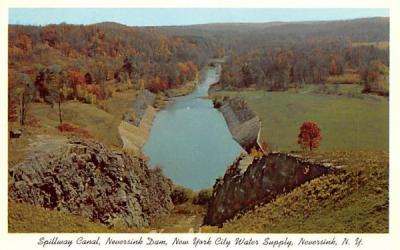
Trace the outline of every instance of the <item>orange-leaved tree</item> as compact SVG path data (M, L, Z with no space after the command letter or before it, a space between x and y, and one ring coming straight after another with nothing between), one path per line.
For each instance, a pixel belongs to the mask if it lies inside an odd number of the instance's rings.
M84 86L86 81L85 82L85 78L79 71L75 71L71 70L67 72L69 83L73 90L74 97L78 97L78 86Z
M305 121L300 128L300 132L298 136L298 142L302 147L302 148L306 149L308 148L311 152L313 149L317 149L319 145L322 138L321 133L321 131L318 125L312 121Z

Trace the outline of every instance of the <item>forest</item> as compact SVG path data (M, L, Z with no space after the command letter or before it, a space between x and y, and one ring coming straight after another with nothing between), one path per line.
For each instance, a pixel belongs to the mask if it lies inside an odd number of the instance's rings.
M165 34L170 33L178 35L192 35L205 36L224 45L222 51L227 57L227 62L224 67L220 83L221 88L245 88L250 86L273 91L301 87L307 84L322 84L329 83L340 84L355 83L363 85L363 93L375 93L386 96L389 92L388 78L389 58L389 18L365 18L361 19L338 21L285 23L281 22L253 24L220 24L196 25L189 27L176 27L163 29Z
M11 110L10 118L13 119L16 102L25 103L33 101L54 103L61 99L66 100L74 99L89 103L95 103L97 99L105 99L111 96L113 90L107 87L110 83L123 84L138 88L146 88L154 92L163 91L170 88L178 86L187 81L195 79L208 58L212 57L216 47L200 37L185 39L177 36L169 37L161 34L154 29L146 29L130 27L114 23L101 23L87 26L62 24L41 27L33 26L9 25L9 106Z
M365 46L353 46L351 42L336 40L313 40L296 43L296 45L276 48L260 49L256 49L240 54L232 54L227 62L224 66L220 85L224 88L232 87L237 88L243 88L254 86L258 89L265 89L271 91L277 91L303 87L306 84L349 84L354 83L363 85L363 92L367 93L371 92L386 96L388 93L388 81L389 53L387 49L380 49L373 45Z
M146 88L153 92L166 91L196 78L208 59L214 57L226 57L219 86L224 89L253 87L273 91L278 91L301 87L307 84L319 84L332 83L336 84L357 83L363 86L363 92L369 92L385 95L389 95L388 80L389 56L388 40L389 18L366 18L343 21L305 22L289 23L282 22L251 24L214 24L168 27L131 27L116 23L107 22L90 25L71 25L63 23L58 25L36 26L9 25L9 96L10 118L15 120L16 103L35 101L53 103L58 101L75 99L87 103L95 103L97 99L106 99L112 95L113 89L107 86L112 83L138 88Z

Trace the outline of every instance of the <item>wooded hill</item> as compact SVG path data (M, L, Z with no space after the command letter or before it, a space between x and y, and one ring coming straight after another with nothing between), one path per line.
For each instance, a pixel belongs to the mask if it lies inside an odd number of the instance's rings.
M295 44L302 40L323 39L343 39L352 42L366 42L389 41L389 18L383 17L378 17L374 18L366 18L350 20L330 21L292 22L247 23L234 23L206 24L186 26L156 27L162 33L166 35L203 37L217 41L222 44L225 49L232 49L236 52L242 52L249 49L272 47L278 47L285 45Z
M364 92L374 92L384 95L388 95L389 18L365 18L356 20L312 22L279 22L255 24L211 24L169 27L131 27L115 23L108 22L89 25L71 25L63 23L58 25L34 26L9 25L9 107L15 110L15 102L23 93L25 101L44 101L53 103L58 99L76 99L92 104L98 99L105 99L112 95L113 89L106 87L108 83L129 85L126 87L146 88L154 92L165 91L197 77L199 68L204 66L208 58L227 56L228 60L222 72L221 87L247 87L251 86L271 90L282 90L310 83L355 83L364 84ZM377 42L385 41L387 46L378 46Z
M167 37L152 29L146 29L130 27L114 23L101 23L92 25L72 25L64 24L43 26L45 27L9 25L9 87L26 85L29 80L41 91L41 97L49 92L51 78L60 78L56 81L64 81L67 89L77 97L77 87L81 86L83 90L99 98L104 98L108 95L104 89L95 86L113 80L122 83L129 81L135 85L141 84L155 92L179 85L188 80L193 80L196 76L198 70L212 54L214 49L206 40L200 38L194 39L184 39L177 37ZM89 88L85 85L95 84Z
M214 41L223 45L223 53L230 57L222 72L221 86L225 88L234 87L239 88L253 86L264 89L273 90L284 90L290 87L299 87L309 83L316 83L320 84L329 83L355 83L364 85L364 92L373 92L387 96L389 91L388 80L389 52L388 42L389 38L389 18L376 17L351 20L336 21L255 23L207 24L182 27L172 27L160 28L162 33L184 36L201 36Z

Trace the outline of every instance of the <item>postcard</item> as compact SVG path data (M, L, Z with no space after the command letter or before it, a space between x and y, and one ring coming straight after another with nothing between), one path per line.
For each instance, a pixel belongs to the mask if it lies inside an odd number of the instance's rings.
M396 220L396 169L396 150L390 143L396 128L388 122L398 122L391 112L398 92L393 79L398 79L393 28L398 24L392 15L398 9L387 1L376 5L299 7L267 5L186 5L176 0L171 6L131 4L99 5L88 2L84 5L43 4L9 1L1 9L9 15L4 20L4 59L2 65L7 113L2 140L3 168L2 175L3 225L1 241L7 249L133 249L189 249L264 248L307 249L312 247L332 249L375 249L379 244L395 250L398 227Z

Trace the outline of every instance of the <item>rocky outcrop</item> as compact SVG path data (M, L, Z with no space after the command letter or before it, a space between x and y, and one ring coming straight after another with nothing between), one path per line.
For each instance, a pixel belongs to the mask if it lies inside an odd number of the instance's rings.
M270 154L254 160L247 168L243 168L243 164L239 164L245 156L239 157L227 170L223 178L217 180L214 186L212 198L208 206L207 214L203 223L210 225L220 225L227 220L233 218L237 213L253 207L257 204L269 202L279 194L287 192L304 183L315 178L333 171L340 171L329 164L319 164L312 161L305 160L298 156L281 153L270 153Z
M173 206L170 196L173 183L158 170L149 169L142 159L130 156L124 153L110 151L101 144L94 141L83 139L64 139L56 140L49 137L34 145L35 149L31 151L26 160L9 169L9 198L18 202L24 202L51 209L55 209L68 212L110 225L122 222L129 226L139 227L148 225L149 219L156 215L168 213Z
M214 107L219 109L219 110L223 115L234 140L240 144L248 153L252 147L261 148L258 144L258 139L261 127L261 123L259 117L251 110L246 102L242 98L238 97L224 97L220 100L214 99Z

